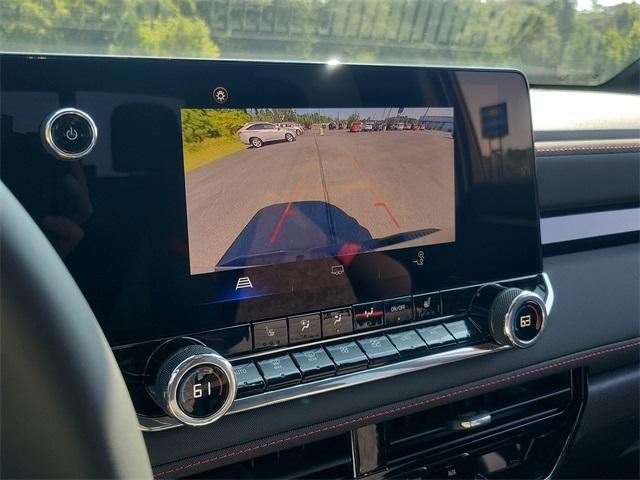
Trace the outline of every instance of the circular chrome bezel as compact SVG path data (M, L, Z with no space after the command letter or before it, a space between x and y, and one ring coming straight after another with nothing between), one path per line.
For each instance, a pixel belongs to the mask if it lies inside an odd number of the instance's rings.
M58 110L49 115L45 121L42 128L42 139L45 146L51 153L60 159L69 161L79 159L90 153L93 149L97 141L98 135L97 126L91 117L84 111L71 107ZM76 115L87 121L92 132L92 138L90 144L83 150L79 152L73 153L68 152L58 147L52 137L52 126L55 121L65 115Z
M216 86L212 92L212 96L215 102L219 104L223 104L227 102L229 97L229 96L228 92L226 88L222 86ZM223 92L224 96L222 99L218 99L216 95L219 91Z
M209 353L211 354L197 354L190 357L179 363L171 374L168 383L168 387L164 392L162 400L166 411L175 418L186 425L197 426L207 425L219 419L229 410L235 399L237 386L234 372L230 363L224 358L217 354ZM185 374L191 370L193 367L212 365L218 367L226 374L228 383L229 391L228 395L221 407L213 414L206 417L198 418L190 416L183 411L180 407L177 400L177 390L180 383Z
M539 339L540 335L545 329L547 318L547 313L546 306L543 299L535 293L528 291L524 291L517 295L511 303L504 318L503 334L508 338L510 343L517 347L526 348L534 344ZM517 338L514 331L514 315L519 309L527 303L531 303L538 307L542 324L540 329L535 337L527 341Z

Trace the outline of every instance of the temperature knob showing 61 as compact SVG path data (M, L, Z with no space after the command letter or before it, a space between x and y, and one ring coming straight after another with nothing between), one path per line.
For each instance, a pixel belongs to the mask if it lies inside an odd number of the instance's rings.
M212 423L226 413L234 401L236 393L236 383L232 367L228 361L211 349L200 345L190 345L179 350L167 358L158 371L155 384L151 389L155 399L168 415L188 425L197 426Z

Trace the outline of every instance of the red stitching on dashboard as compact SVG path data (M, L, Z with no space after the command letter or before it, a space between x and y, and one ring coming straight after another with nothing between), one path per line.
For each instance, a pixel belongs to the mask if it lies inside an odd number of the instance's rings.
M272 441L219 455L189 464L158 472L153 475L157 478L173 473L222 460L272 446L281 445L289 442L354 424L421 406L427 405L438 401L499 384L551 369L556 368L613 352L621 351L630 348L640 346L640 341L583 355L577 357L509 376L496 380L465 388L442 395L386 410L330 425L277 440Z
M640 149L640 144L627 144L625 145L620 145L582 146L560 147L542 147L536 148L536 153L570 152L593 151L620 150L633 150Z

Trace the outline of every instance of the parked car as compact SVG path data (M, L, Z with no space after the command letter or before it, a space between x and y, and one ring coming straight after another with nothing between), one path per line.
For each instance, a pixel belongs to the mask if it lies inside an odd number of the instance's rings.
M291 142L295 140L296 134L294 128L284 127L271 123L263 122L251 122L246 124L237 131L238 135L241 142L259 149L266 143L278 141L284 141Z
M403 123L395 123L397 124L393 124L393 130L397 130L401 131L405 129L405 124Z
M302 135L304 130L302 126L296 123L292 123L288 122L289 123L282 123L276 124L282 128L293 129L294 133L298 136Z
M374 125L371 123L365 123L363 127L363 131L373 131L374 129Z
M360 132L362 131L363 127L361 122L353 122L350 127L349 131L353 133Z

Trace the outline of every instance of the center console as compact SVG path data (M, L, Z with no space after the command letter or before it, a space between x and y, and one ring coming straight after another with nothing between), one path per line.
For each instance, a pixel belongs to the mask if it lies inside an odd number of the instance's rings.
M142 429L149 431L210 424L223 416L490 354L513 348L529 348L542 338L554 292L542 269L531 122L526 79L516 71L247 62L3 55L2 60L2 178L48 234L94 310L113 349L131 393Z

